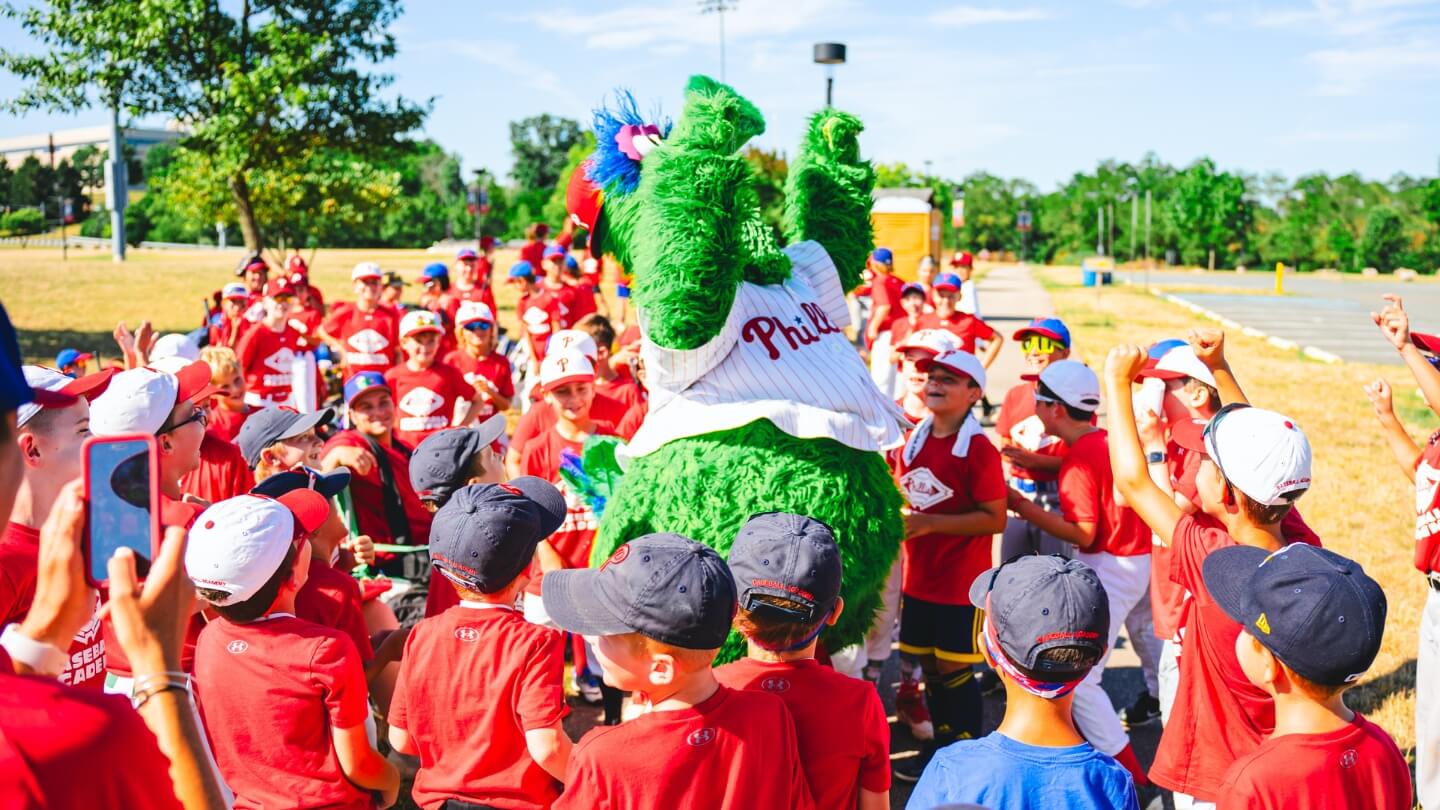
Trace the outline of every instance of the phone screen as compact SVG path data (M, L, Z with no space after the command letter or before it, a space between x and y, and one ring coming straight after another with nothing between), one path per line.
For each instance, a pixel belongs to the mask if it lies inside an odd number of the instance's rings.
M149 448L145 441L98 442L89 446L87 459L90 557L91 577L96 583L108 580L108 562L119 548L131 548L135 554L138 574L142 578L148 574L152 549L152 510Z

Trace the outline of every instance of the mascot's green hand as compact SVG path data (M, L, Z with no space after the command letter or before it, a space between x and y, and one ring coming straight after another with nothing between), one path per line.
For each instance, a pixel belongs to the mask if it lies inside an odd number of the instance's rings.
M827 108L811 117L799 154L791 164L786 184L784 227L787 238L792 242L812 240L822 245L835 263L842 286L848 291L859 284L866 257L873 246L870 210L874 176L873 167L860 157L858 139L864 125L854 115Z
M850 114L833 110L827 110L813 118L810 127L820 136L813 145L826 158L844 163L860 164L859 155L858 135L864 128L858 118Z
M699 149L732 156L750 139L765 132L764 118L755 106L728 86L705 76L693 76L687 84L685 109L665 143L681 149Z

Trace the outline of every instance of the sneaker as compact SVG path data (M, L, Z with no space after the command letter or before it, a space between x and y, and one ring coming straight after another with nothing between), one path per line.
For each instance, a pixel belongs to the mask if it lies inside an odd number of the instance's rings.
M1120 718L1126 729L1145 725L1160 719L1161 715L1159 700L1146 691L1141 693L1132 705L1118 712Z
M912 737L919 741L929 741L934 739L934 727L923 696L918 685L912 682L902 681L896 693L896 711L897 721L908 728Z
M933 745L926 743L915 756L908 757L893 761L892 770L895 779L912 784L917 783L924 770L933 757L936 749Z

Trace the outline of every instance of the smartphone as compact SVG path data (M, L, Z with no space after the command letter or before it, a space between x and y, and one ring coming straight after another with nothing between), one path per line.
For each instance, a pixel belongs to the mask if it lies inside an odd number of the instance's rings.
M154 437L147 435L92 437L85 442L82 449L86 502L86 530L83 549L86 578L91 585L101 587L108 583L108 562L120 548L131 548L135 555L138 576L144 579L160 543L160 497L158 487L158 455Z

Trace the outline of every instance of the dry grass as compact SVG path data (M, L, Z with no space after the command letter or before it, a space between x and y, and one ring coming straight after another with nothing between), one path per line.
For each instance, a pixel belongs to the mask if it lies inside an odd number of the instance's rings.
M1298 504L1327 547L1356 561L1384 587L1389 603L1389 619L1381 652L1368 676L1347 698L1349 705L1384 727L1413 758L1415 659L1419 618L1428 590L1413 564L1413 490L1382 440L1372 407L1360 387L1380 375L1390 380L1396 390L1397 408L1418 441L1437 424L1404 368L1356 363L1324 364L1240 334L1226 334L1227 355L1249 398L1256 404L1288 414L1305 430L1315 452L1312 488ZM1071 328L1080 358L1097 369L1103 366L1105 352L1118 341L1146 344L1165 337L1182 337L1189 328L1214 324L1134 288L1108 287L1097 296L1094 289L1060 284L1075 277L1057 270L1043 269L1036 272L1052 294L1055 308Z
M60 249L0 248L0 298L20 332L22 351L28 359L52 359L57 350L67 346L114 355L115 349L110 334L117 322L124 321L132 327L148 318L161 331L189 331L199 326L203 315L202 300L234 278L232 272L241 255L239 251L172 251L132 249L125 264L113 264L107 252L70 250L69 262L62 262ZM350 299L349 272L358 261L374 260L412 280L426 263L451 260L449 253L431 254L421 250L350 250L328 249L317 252L312 263L312 280L327 294L327 301ZM514 329L514 292L506 285L496 283L495 290L503 323ZM496 257L500 273L518 258L515 251L500 250ZM405 301L417 301L418 287L406 288Z

